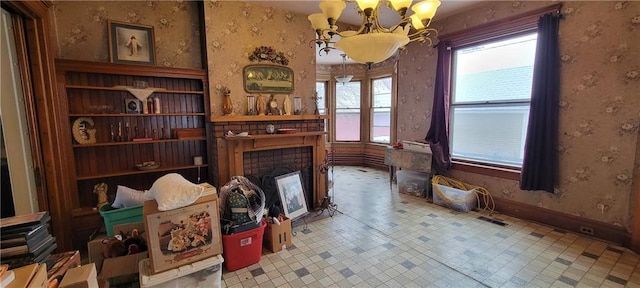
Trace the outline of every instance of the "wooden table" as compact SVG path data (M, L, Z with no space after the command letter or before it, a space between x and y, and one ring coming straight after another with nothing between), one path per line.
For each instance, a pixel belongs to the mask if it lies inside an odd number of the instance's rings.
M384 163L389 166L390 180L390 188L395 180L396 169L398 168L427 173L431 174L431 165L432 155L431 153L421 152L403 149L396 149L392 147L387 147L385 154L385 158Z

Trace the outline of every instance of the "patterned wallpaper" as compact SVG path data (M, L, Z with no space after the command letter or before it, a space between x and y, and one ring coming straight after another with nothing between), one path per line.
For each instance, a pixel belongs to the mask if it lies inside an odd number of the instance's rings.
M54 0L52 10L52 17L55 22L52 27L56 34L54 43L57 49L57 58L104 62L109 62L108 37L108 20L145 25L154 27L156 60L156 66L188 68L202 68L200 43L199 20L197 2L189 1L63 1Z
M222 116L222 98L217 91L222 85L230 88L234 109L234 113L238 115L245 115L247 110L247 94L244 90L242 76L244 66L251 64L273 64L269 62L251 62L248 58L255 48L261 46L270 46L275 50L284 53L289 60L288 66L294 71L294 91L291 96L298 96L302 97L303 114L313 113L314 105L312 98L315 92L315 48L309 45L315 35L306 16L268 7L252 2L228 1L208 1L204 4L206 35L206 42L210 83L211 109L213 116ZM276 95L277 100L281 108L284 95Z
M560 29L562 64L560 143L561 179L556 194L518 190L518 182L457 171L453 176L468 182L485 186L497 197L554 210L629 228L634 205L631 187L634 170L640 169L636 154L640 121L640 99L637 88L640 81L640 47L637 37L640 27L640 2L626 1L564 2L563 11L565 16ZM295 95L303 97L304 109L313 110L312 96L315 89L315 50L307 45L314 37L305 15L298 15L248 2L229 2L209 1L204 3L207 28L206 43L209 62L212 112L220 116L222 100L215 91L216 84L230 87L236 112L246 112L246 94L242 88L242 68L250 63L246 56L257 46L270 46L286 54L295 73ZM54 1L53 14L57 58L108 62L107 19L155 26L157 66L202 68L197 3L188 1ZM398 68L399 88L398 139L423 139L429 129L437 52L426 45L410 44L407 50L401 52ZM550 4L555 2L524 1L502 2L482 2L466 12L437 21L432 25L443 34L513 15ZM319 70L331 71L333 67Z
M462 172L454 172L452 176L473 184L482 185L488 188L494 196L616 225L629 229L632 225L633 201L632 179L634 172L634 159L640 156L636 154L640 121L640 61L640 42L638 38L640 30L640 2L626 1L576 1L564 3L562 11L565 17L560 26L561 58L560 146L560 181L555 194L537 191L521 191L517 181L509 180ZM435 49L419 44L413 44L401 55L399 69L399 139L424 139L430 123L437 53ZM502 2L494 1L482 3L465 12L434 23L440 34L452 32L548 5L555 2L524 1Z

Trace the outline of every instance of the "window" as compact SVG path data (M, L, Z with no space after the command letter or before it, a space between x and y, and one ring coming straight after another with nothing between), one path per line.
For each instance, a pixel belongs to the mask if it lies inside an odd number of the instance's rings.
M327 114L326 107L327 92L326 91L326 82L324 81L319 81L317 82L316 83L316 89L318 100L317 98L318 111L319 109L319 114L323 115Z
M392 77L385 77L371 80L372 93L371 110L371 116L370 139L371 142L383 143L390 144L391 134L391 119L392 97Z
M327 91L328 81L316 81L316 92L317 102L319 114L323 115L327 115L327 104L328 96ZM329 131L329 124L326 118L324 121L324 131L327 132ZM328 133L324 135L325 141L329 141L329 137Z
M335 108L336 117L335 122L335 141L360 141L360 133L361 129L360 125L361 105L361 81L353 81L344 84L336 83L335 88Z
M452 158L456 159L515 167L522 167L529 114L532 80L537 34L535 32L460 46L452 48L453 64L451 72L452 80L452 94L450 116L450 137Z

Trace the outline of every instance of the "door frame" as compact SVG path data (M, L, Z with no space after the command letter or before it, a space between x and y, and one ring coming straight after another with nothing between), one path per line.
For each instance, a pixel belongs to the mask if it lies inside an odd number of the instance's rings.
M63 113L66 104L56 100L57 91L54 58L54 52L52 42L55 36L51 36L49 9L53 4L49 1L2 1L2 8L12 13L15 32L17 58L23 85L27 120L29 128L31 147L36 180L38 202L40 211L48 211L51 216L51 230L56 239L58 251L66 251L72 248L70 231L71 223L71 200L68 192L73 188L69 171L72 171L74 163L66 159L72 159L72 151L64 144L68 141L70 132L63 129L59 123L69 120L63 117Z

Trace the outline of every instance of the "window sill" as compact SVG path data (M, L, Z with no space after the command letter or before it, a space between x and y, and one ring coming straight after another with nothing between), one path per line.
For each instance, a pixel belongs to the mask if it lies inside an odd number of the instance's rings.
M466 162L458 160L452 160L452 170L467 172L472 173L501 178L518 181L520 180L520 170L511 168L502 167L498 167L474 163Z

